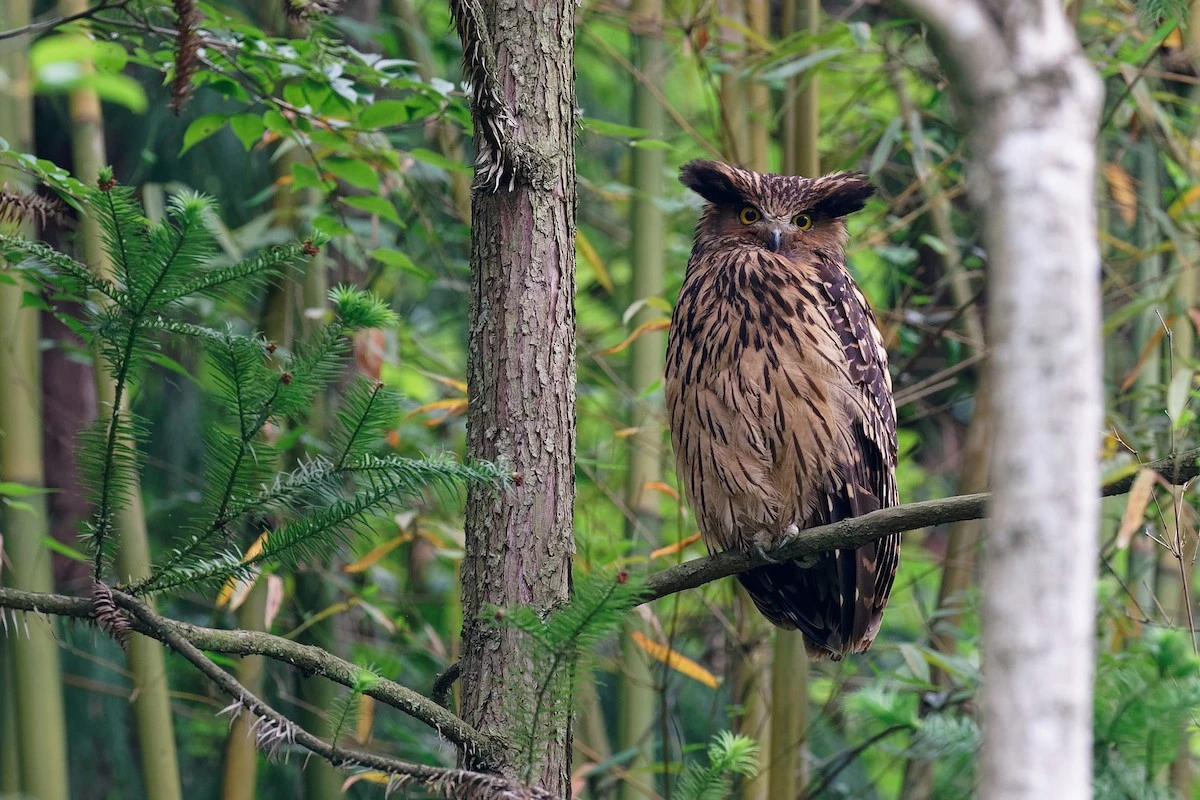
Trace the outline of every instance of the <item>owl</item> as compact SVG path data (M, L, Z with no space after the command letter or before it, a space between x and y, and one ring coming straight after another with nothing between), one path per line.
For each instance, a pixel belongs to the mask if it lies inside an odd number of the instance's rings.
M673 447L689 501L710 552L739 549L763 553L802 535L804 530L896 504L896 418L886 351L873 314L846 267L846 216L862 208L875 189L861 174L838 173L814 179L760 173L702 159L684 165L679 179L706 200L669 331L665 383ZM800 630L810 655L835 659L867 650L877 634L898 566L900 537L893 535L857 549L835 550L804 559L773 563L738 575L762 615L780 628Z

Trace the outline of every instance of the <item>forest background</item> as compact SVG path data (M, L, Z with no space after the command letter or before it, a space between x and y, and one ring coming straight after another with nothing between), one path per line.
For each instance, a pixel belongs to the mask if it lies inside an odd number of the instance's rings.
M455 454L465 462L473 122L461 42L447 3L404 0L257 4L8 0L0 14L0 224L96 264L100 252L72 199L108 165L154 221L171 215L170 197L191 189L213 197L214 264L235 264L269 246L319 249L292 278L188 303L179 320L259 332L289 353L331 320L329 286L367 288L395 312L351 332L348 359L303 412L260 433L294 465L327 450L337 411L352 408L356 375L403 396L372 450L379 457ZM662 408L661 374L666 328L700 203L673 179L683 161L706 156L791 175L859 168L880 188L866 210L850 219L852 270L878 314L891 357L899 417L899 489L903 503L982 491L988 484L991 412L986 403L989 262L968 197L963 115L919 25L899 9L868 2L586 1L575 10L577 425L574 574L589 592L704 554L675 474ZM810 667L794 639L769 630L727 580L612 614L571 675L575 716L571 790L577 797L960 798L978 790L979 596L976 579L982 524L969 519L909 533L884 628L869 655ZM1105 408L1104 482L1126 480L1133 490L1103 501L1094 722L1094 795L1106 798L1195 797L1200 671L1195 638L1196 488L1165 481L1145 464L1198 446L1196 341L1200 325L1200 29L1185 1L1072 0L1064 8L1106 91L1099 142ZM341 687L279 661L203 645L211 660L291 720L337 743L405 762L454 767L457 755L429 726L394 709L380 679L437 696L447 691L461 647L464 492L409 487L399 508L371 507L369 522L295 560L157 598L158 613L199 625L259 631L322 647L353 665ZM0 795L47 797L380 797L393 781L376 768L335 769L266 737L251 714L228 718L228 699L180 656L135 637L128 650L96 628L11 611L4 617ZM76 453L81 431L113 404L70 302L4 274L3 339L9 381L2 389L5 587L88 595L95 558L78 534L91 514ZM221 373L198 343L179 338L154 351L127 402L145 422L141 479L122 518L118 569L135 577L178 545L178 520L206 503L207 431L225 423L208 398L221 392ZM42 371L35 387L14 381L20 336L31 324ZM534 760L548 721L511 714ZM493 472L445 467L450 485L498 479ZM238 553L258 553L260 529L230 535ZM343 294L331 304L342 314L356 301Z

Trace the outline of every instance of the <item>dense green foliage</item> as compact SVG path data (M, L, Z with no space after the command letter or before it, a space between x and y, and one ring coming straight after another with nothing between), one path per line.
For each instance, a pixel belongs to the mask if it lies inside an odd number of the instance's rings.
M464 381L471 123L458 45L445 3L398 1L290 24L273 5L201 2L203 50L186 81L196 90L178 118L168 110L177 46L170 4L140 2L44 35L30 51L38 97L36 154L0 145L0 163L36 178L70 207L99 220L115 270L105 278L72 257L75 225L51 220L40 243L4 236L0 251L45 291L27 300L68 321L72 334L46 334L46 358L86 362L95 346L128 404L102 408L81 439L80 470L92 501L89 552L72 540L55 545L99 577L112 580L113 515L131 481L141 480L155 555L153 574L128 588L169 597L159 608L183 620L234 625L221 586L280 577L283 603L266 627L290 637L330 621L337 654L363 666L361 685L343 691L323 734L422 763L453 764L454 755L421 726L363 696L378 675L425 691L457 655L462 518L453 487L468 479L503 484L505 467L425 454L461 451L468 394ZM867 4L828 2L818 36L773 29L761 42L710 2L668 2L662 37L670 68L658 91L671 121L660 139L631 125L630 21L622 4L585 1L577 17L579 135L577 576L574 601L545 620L523 608L504 609L495 623L527 634L535 655L517 746L536 762L540 732L576 705L576 769L588 797L607 797L624 777L674 798L724 798L754 770L754 730L734 737L744 712L731 681L752 643L739 640L728 580L630 612L641 573L704 554L680 492L662 419L655 427L665 471L652 485L663 523L657 537L625 533L634 518L623 490L633 397L624 378L631 339L662 328L681 281L699 201L671 179L656 203L666 213L667 285L662 297L630 297L630 154L636 147L667 150L667 174L691 157L729 153L732 121L721 107L723 77L770 88L776 113L762 122L775 133L797 87L820 74L822 167L865 170L881 191L850 223L850 260L888 338L899 410L903 502L956 493L981 376L969 320L987 321L986 260L966 198L962 128L919 26ZM1196 445L1198 294L1187 276L1200 261L1200 89L1183 47L1185 2L1091 1L1075 17L1081 43L1108 85L1101 146L1107 408L1106 475L1130 474L1153 458ZM931 798L970 797L978 744L979 636L974 587L938 603L949 531L908 534L893 601L870 655L812 668L806 741L810 798L897 798L911 763L934 762ZM1196 746L1200 668L1191 639L1197 490L1154 489L1105 506L1096 692L1096 794L1103 798L1200 796L1180 775ZM83 797L138 797L132 736L98 736L99 720L125 718L127 687L116 647L66 629L72 781ZM614 746L618 622L640 613L655 647L644 647L660 700L655 764L626 777L632 753ZM170 668L187 796L214 796L225 725L201 679L172 658ZM96 175L70 175L66 92L84 86L101 92L117 185L96 190ZM303 297L305 239L327 251L328 309ZM300 796L295 760L260 769L259 797ZM288 714L298 710L297 675L271 664L265 695ZM334 598L313 606L296 576L318 574ZM272 315L284 316L292 342L267 341ZM47 415L69 389L47 383ZM365 780L349 789L354 797L382 794ZM51 484L67 493L78 488L60 473ZM96 73L64 68L93 58ZM643 397L661 410L660 385Z

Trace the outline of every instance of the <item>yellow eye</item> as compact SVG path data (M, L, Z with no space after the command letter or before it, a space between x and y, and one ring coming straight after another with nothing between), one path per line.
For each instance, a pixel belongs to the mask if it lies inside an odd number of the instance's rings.
M807 230L811 228L813 224L813 219L808 214L797 214L792 219L793 224L802 230Z
M755 207L744 207L739 214L739 218L742 223L747 225L755 223L761 219L761 214Z

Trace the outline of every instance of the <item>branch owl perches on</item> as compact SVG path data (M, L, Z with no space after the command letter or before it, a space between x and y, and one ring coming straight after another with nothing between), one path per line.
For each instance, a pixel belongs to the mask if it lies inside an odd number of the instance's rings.
M808 529L896 504L896 420L887 356L873 313L845 267L846 215L860 210L875 190L862 174L838 173L815 179L758 173L711 161L691 161L682 168L680 180L707 200L669 333L665 390L679 471L709 550L771 550ZM853 550L835 550L808 560L772 564L738 575L759 610L776 626L801 630L809 653L835 659L868 649L877 633L898 565L900 536L894 535Z

